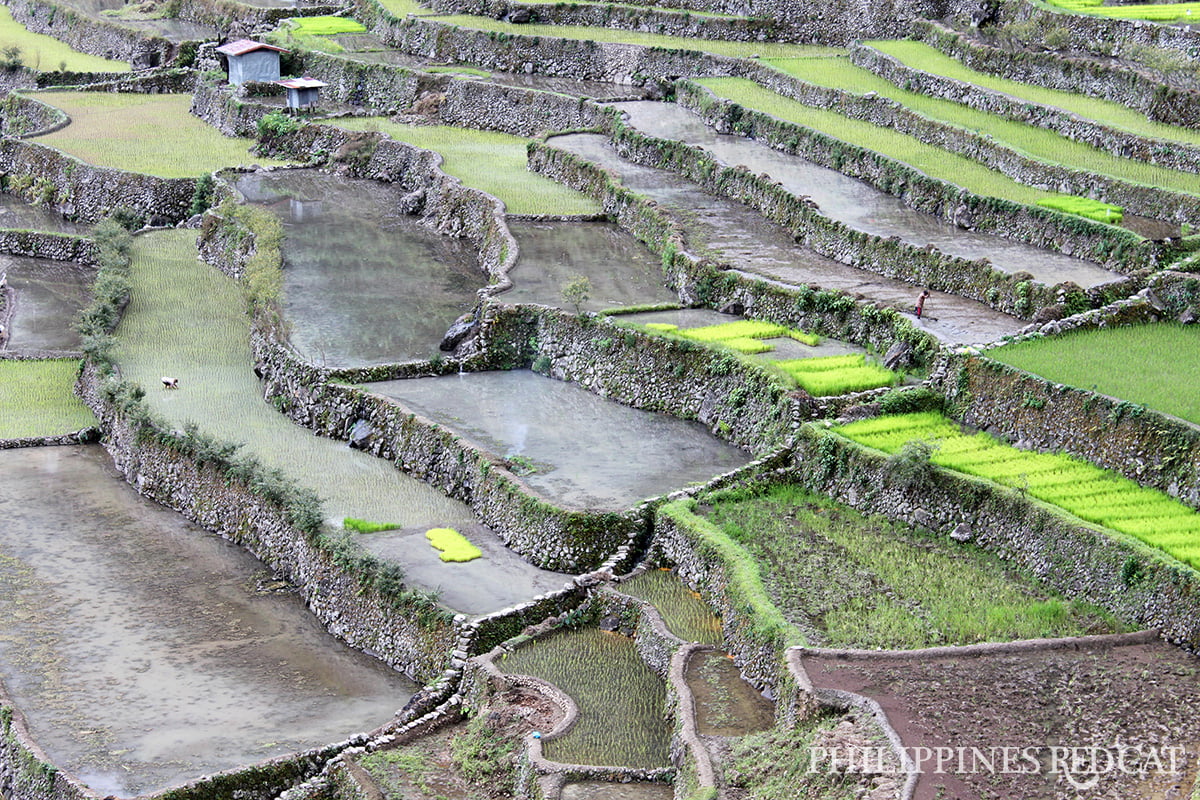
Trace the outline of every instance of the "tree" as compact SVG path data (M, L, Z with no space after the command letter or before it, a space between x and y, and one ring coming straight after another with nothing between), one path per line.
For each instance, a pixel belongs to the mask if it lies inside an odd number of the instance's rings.
M561 289L561 294L565 302L573 306L576 314L581 314L582 306L590 297L591 288L590 278L578 274L562 284Z

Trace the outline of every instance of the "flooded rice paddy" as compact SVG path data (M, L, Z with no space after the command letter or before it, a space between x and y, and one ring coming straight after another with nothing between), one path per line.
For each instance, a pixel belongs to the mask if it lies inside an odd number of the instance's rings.
M565 784L560 795L561 800L674 800L674 785L643 782L616 783L597 781L579 781Z
M529 222L509 221L509 228L519 244L519 257L516 265L509 273L513 288L495 296L499 300L510 303L536 303L575 310L573 306L563 300L562 287L578 276L586 277L590 285L589 297L579 306L582 311L595 311L637 305L673 303L678 301L676 294L665 287L660 258L629 234L614 224L597 222Z
M659 612L670 631L684 641L719 645L723 640L721 621L697 593L693 591L671 570L656 569L647 571L617 586L617 591L649 601Z
M0 481L0 605L0 675L38 742L56 766L72 773L98 793L126 797L162 789L209 774L341 740L387 722L415 691L413 683L379 662L345 646L326 633L298 599L241 548L190 525L178 515L141 497L118 476L101 447L24 448L7 451Z
M243 175L235 185L248 202L268 208L284 223L284 310L290 326L290 342L307 361L329 367L352 367L405 361L433 356L446 329L476 302L476 291L487 282L467 241L443 236L421 222L398 212L399 188L378 182L351 179L309 170L292 170Z
M652 768L669 766L670 726L665 718L665 682L642 661L632 638L594 628L563 631L523 646L495 663L504 673L531 675L550 682L569 694L579 708L580 715L575 725L562 737L544 741L544 755L549 759L565 763Z
M720 651L703 651L694 653L687 663L685 679L695 699L696 730L700 735L728 736L741 736L770 728L774 723L774 705L742 678L731 657Z
M1089 261L1049 251L997 236L972 232L905 205L901 199L882 192L864 182L779 151L746 137L716 134L698 116L675 104L642 101L617 104L634 127L651 135L701 146L727 166L744 165L756 174L766 173L794 194L809 196L826 216L863 231L883 237L895 236L920 248L931 244L946 253L970 260L988 258L997 268L1010 273L1026 270L1040 282L1050 285L1070 280L1085 288L1122 279L1121 275Z
M262 388L252 372L248 322L238 284L196 258L194 232L172 231L142 235L135 240L131 277L133 288L130 304L117 331L117 359L122 375L146 388L151 409L178 429L191 422L218 440L243 443L243 450L321 496L327 520L336 527L346 517L398 524L401 529L359 536L362 545L404 566L410 584L441 591L444 604L469 614L494 611L564 583L562 575L537 569L502 546L493 532L478 523L468 506L395 469L389 462L349 448L344 442L319 437L291 422L262 399ZM434 527L456 528L486 552L484 558L463 564L443 563L424 539L424 531ZM164 390L159 379L165 375L179 378L178 390Z
M8 340L0 348L19 351L71 351L80 349L81 338L74 325L80 311L90 301L90 288L97 270L73 263L0 254L0 275L6 275L10 291L11 304L3 310L7 318Z
M660 495L692 482L701 482L747 463L750 455L712 436L702 425L662 414L635 409L595 395L583 388L523 369L506 372L482 372L366 384L368 389L391 398L476 442L480 447L507 458L519 457L531 470L522 480L552 501L572 507L624 510L645 498Z
M797 245L785 228L765 220L759 213L735 201L710 195L691 183L667 171L636 165L619 157L604 136L597 134L569 134L550 138L549 144L577 155L614 173L625 186L671 209L683 225L688 249L695 254L709 254L730 264L737 272L791 286L812 284L857 295L900 309L919 327L949 344L987 343L1018 332L1025 324L1018 318L995 311L982 303L935 290L926 305L929 314L917 321L910 312L919 290L914 285L836 262Z

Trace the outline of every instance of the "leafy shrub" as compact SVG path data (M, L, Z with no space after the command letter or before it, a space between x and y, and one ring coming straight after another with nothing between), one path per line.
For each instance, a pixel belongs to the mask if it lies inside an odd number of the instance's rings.
M298 130L303 126L301 122L281 111L276 110L264 115L257 123L257 132L260 137L278 137L290 134Z

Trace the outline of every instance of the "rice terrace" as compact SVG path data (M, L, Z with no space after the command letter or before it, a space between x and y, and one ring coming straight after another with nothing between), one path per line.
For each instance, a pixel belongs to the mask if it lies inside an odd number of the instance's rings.
M0 0L0 800L1059 800L1200 800L1200 4L1102 0L634 0L622 3L429 0Z

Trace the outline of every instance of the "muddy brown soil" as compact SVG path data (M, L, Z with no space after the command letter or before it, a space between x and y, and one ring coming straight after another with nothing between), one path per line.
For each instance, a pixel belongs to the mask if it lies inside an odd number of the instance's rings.
M806 655L801 659L815 687L848 690L879 701L914 759L929 749L915 795L918 800L938 798L1027 799L1090 798L1187 800L1196 779L1200 737L1200 659L1162 642L1114 646L1084 645L1071 649L950 657L901 659L868 657L851 659L824 654ZM939 768L936 748L949 748Z

